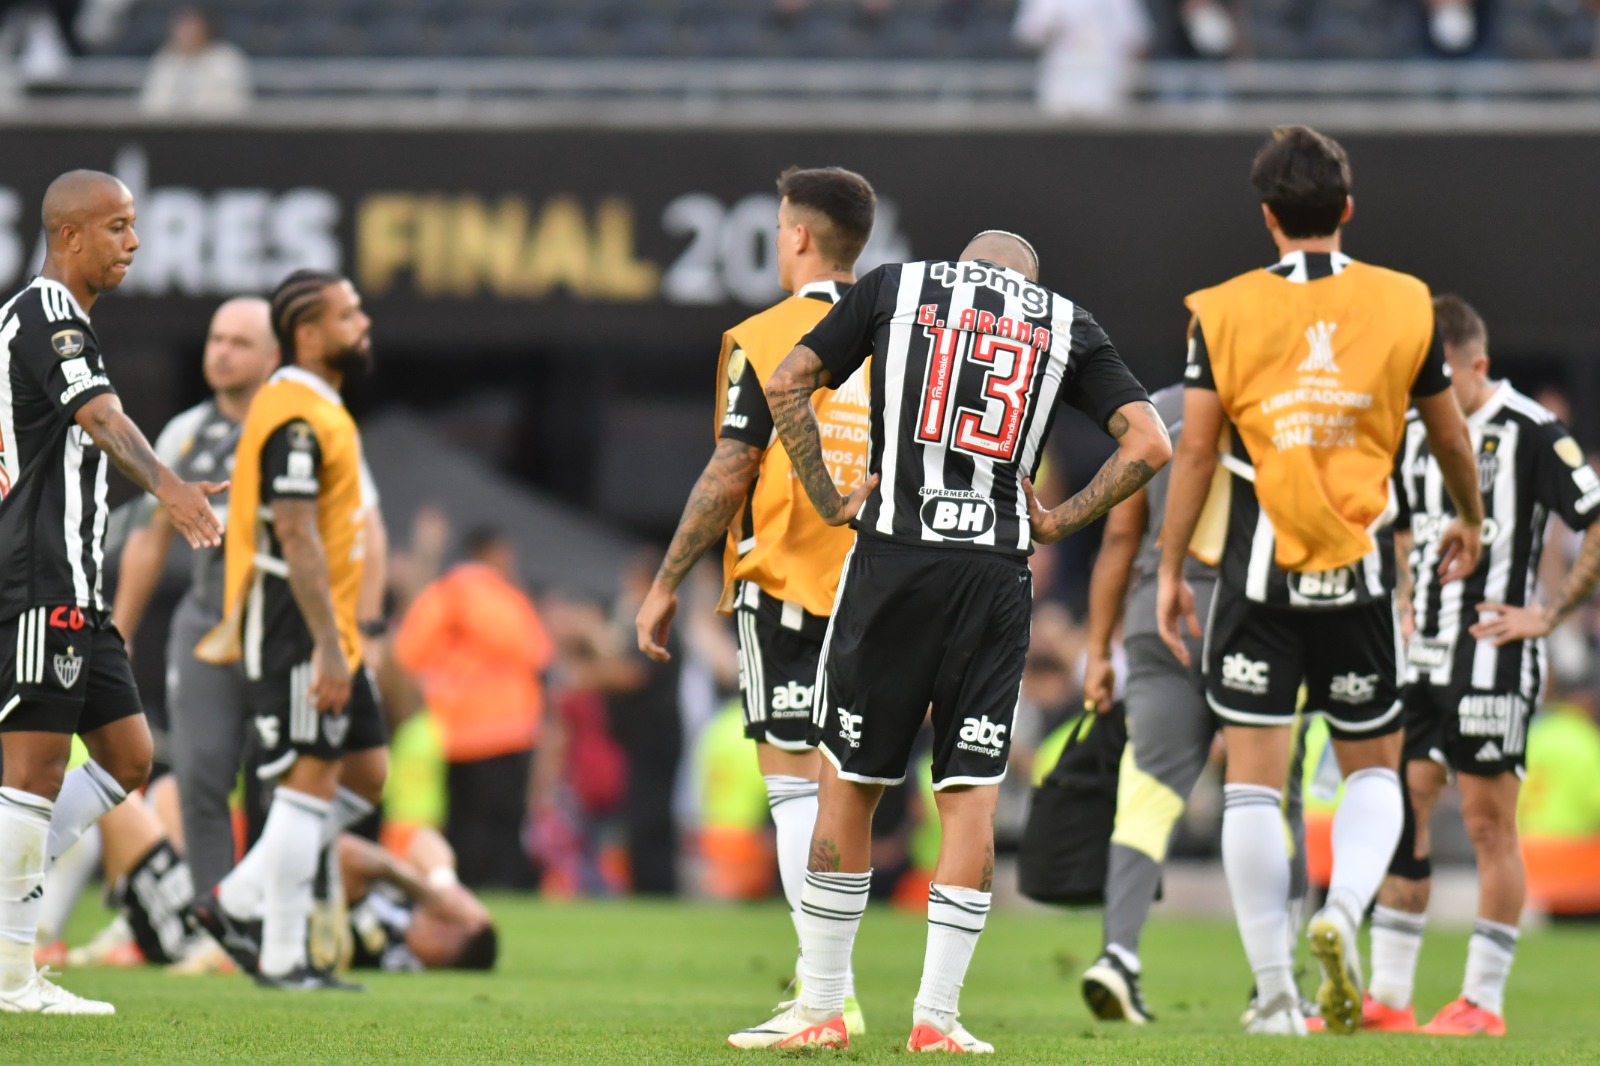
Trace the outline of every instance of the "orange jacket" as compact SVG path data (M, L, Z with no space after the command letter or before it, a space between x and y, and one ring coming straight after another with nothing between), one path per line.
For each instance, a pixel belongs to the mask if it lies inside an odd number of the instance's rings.
M535 744L545 702L540 673L552 660L552 644L529 597L489 567L474 563L460 564L425 588L405 615L393 647L397 661L420 688L427 705L441 727L447 760L460 763L526 750Z

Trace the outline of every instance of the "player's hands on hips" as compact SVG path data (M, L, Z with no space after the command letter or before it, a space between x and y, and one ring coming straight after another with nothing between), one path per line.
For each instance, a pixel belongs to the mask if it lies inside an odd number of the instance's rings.
M210 505L207 497L225 491L231 483L187 482L172 477L168 486L159 496L160 502L167 512L174 526L195 549L221 546L224 531L222 521Z
M335 641L331 643L319 642L313 652L310 696L318 713L328 713L337 714L343 712L351 699L352 673L339 643Z
M1035 495L1031 480L1025 477L1022 481L1022 485L1028 510L1028 518L1033 540L1039 543L1050 544L1060 540L1062 535L1059 523L1051 512L1040 504Z
M1548 635L1554 627L1555 619L1549 610L1538 606L1514 606L1496 602L1485 602L1477 605L1481 620L1469 629L1474 638L1491 640L1498 647L1516 642L1541 638Z
M677 593L658 581L652 584L641 605L636 618L636 629L639 650L653 661L664 663L670 661L670 654L665 646L678 605Z
M1438 570L1441 585L1467 578L1476 568L1482 552L1482 525L1465 525L1459 518L1452 521L1441 535L1439 544L1440 560Z
M1202 634L1193 591L1187 581L1180 578L1173 580L1163 574L1160 578L1158 587L1157 619L1160 636L1180 663L1186 667L1191 665L1191 657L1179 629L1180 622L1186 622L1190 637L1199 638Z
M867 478L853 491L847 496L842 497L841 507L830 517L826 517L824 521L833 526L842 526L854 519L879 483L879 475L873 474Z
M1115 669L1108 655L1099 649L1091 649L1087 654L1084 671L1083 692L1085 709L1096 714L1105 714L1110 710L1113 703L1115 684Z

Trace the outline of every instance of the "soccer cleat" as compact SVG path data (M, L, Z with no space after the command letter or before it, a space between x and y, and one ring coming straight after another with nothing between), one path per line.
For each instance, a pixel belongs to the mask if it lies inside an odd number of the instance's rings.
M238 969L229 955L209 936L197 936L191 939L183 958L167 966L166 971L169 975L188 976L231 973Z
M261 931L259 922L242 921L227 914L222 906L215 890L209 894L196 899L190 909L195 920L228 954L242 971L248 974L257 974L259 967L260 943Z
M97 1015L115 1015L115 1009L111 1003L86 999L59 987L47 979L52 971L39 971L29 983L12 992L0 992L0 1012L54 1014Z
M1326 1031L1335 1034L1350 1034L1360 1028L1362 1018L1363 990L1359 958L1353 936L1330 908L1323 908L1309 923L1307 934L1311 950L1322 970L1323 978L1317 998Z
M1156 1020L1145 1004L1142 995L1140 975L1129 968L1116 956L1107 951L1082 976L1082 994L1092 1014L1098 1019L1110 1021L1125 1020L1133 1024L1145 1024Z
M319 991L326 990L366 992L365 984L344 980L330 971L319 970L302 964L281 975L270 975L258 972L253 975L257 985L263 988L293 991Z
M848 1034L853 1037L860 1037L865 1035L867 1031L863 1012L857 997L852 995L846 998L843 1014L844 1023Z
M64 940L55 940L37 946L34 953L34 960L37 967L51 967L60 968L67 965L69 950Z
M1498 1037L1506 1035L1507 1030L1504 1018L1488 1011L1463 996L1440 1010L1434 1018L1420 1029L1423 1034L1450 1036L1489 1036Z
M844 1049L849 1047L849 1034L842 1014L817 1023L802 1016L803 1008L796 1003L781 1012L762 1025L739 1031L727 1037L730 1047L745 1049L794 1049L806 1047L820 1047Z
M1417 1028L1414 1007L1397 1008L1389 1007L1368 994L1364 997L1360 1027L1363 1031L1384 1032L1415 1032ZM1306 1021L1309 1032L1325 1032L1325 1026L1320 1017L1307 1016Z
M132 928L124 918L118 916L86 945L68 951L65 962L72 967L97 967L136 968L144 965L147 960L135 940Z
M907 1041L907 1050L913 1052L994 1053L993 1045L976 1038L957 1022L948 1034L928 1023L919 1021L914 1027Z
M1257 1007L1245 1026L1245 1033L1254 1035L1306 1036L1308 1031L1307 1020L1301 1010L1298 997L1285 992L1268 1003Z

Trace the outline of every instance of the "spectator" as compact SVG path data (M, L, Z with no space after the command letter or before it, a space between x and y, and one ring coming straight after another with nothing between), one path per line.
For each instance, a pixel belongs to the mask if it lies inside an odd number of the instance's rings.
M1152 30L1141 0L1022 0L1013 31L1020 44L1041 52L1037 99L1042 110L1054 116L1095 116L1114 111L1128 100L1137 61L1149 44Z
M237 115L248 108L251 95L247 57L235 46L216 38L209 18L197 8L179 8L173 14L168 41L152 59L141 97L141 107L146 114L168 116L177 115L210 116Z
M516 584L515 550L500 531L484 528L466 537L468 559L426 587L407 611L393 646L394 659L418 687L440 730L448 767L446 837L458 854L461 880L470 886L533 887L535 875L521 847L521 830L526 813L531 761L544 708L541 672L551 664L552 646L532 601Z

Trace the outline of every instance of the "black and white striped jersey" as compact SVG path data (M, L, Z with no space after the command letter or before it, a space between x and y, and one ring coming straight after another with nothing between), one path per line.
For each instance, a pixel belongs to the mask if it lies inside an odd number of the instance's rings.
M1588 464L1582 449L1551 412L1502 381L1485 404L1467 418L1478 462L1485 511L1484 550L1478 567L1465 581L1439 586L1439 535L1456 516L1438 463L1429 450L1425 429L1414 411L1410 416L1395 475L1402 512L1399 528L1412 531L1414 546L1410 556L1416 633L1407 648L1403 679L1496 693L1520 694L1532 702L1542 685L1545 657L1542 640L1495 647L1491 641L1474 639L1468 631L1478 620L1477 604L1488 601L1524 606L1535 597L1538 566L1550 516L1555 513L1574 530L1585 530L1600 514L1600 476Z
M113 391L96 337L87 316L66 287L41 276L0 307L0 621L37 606L66 605L103 610L104 537L108 515L108 459L73 419L78 409L96 396Z
M1103 427L1119 406L1149 398L1089 312L1014 271L985 261L929 262L884 265L863 276L801 343L816 353L836 384L846 382L870 355L871 424L868 469L882 478L855 521L857 533L912 544L1026 555L1033 549L1021 479L1036 472L1058 404L1074 405Z

